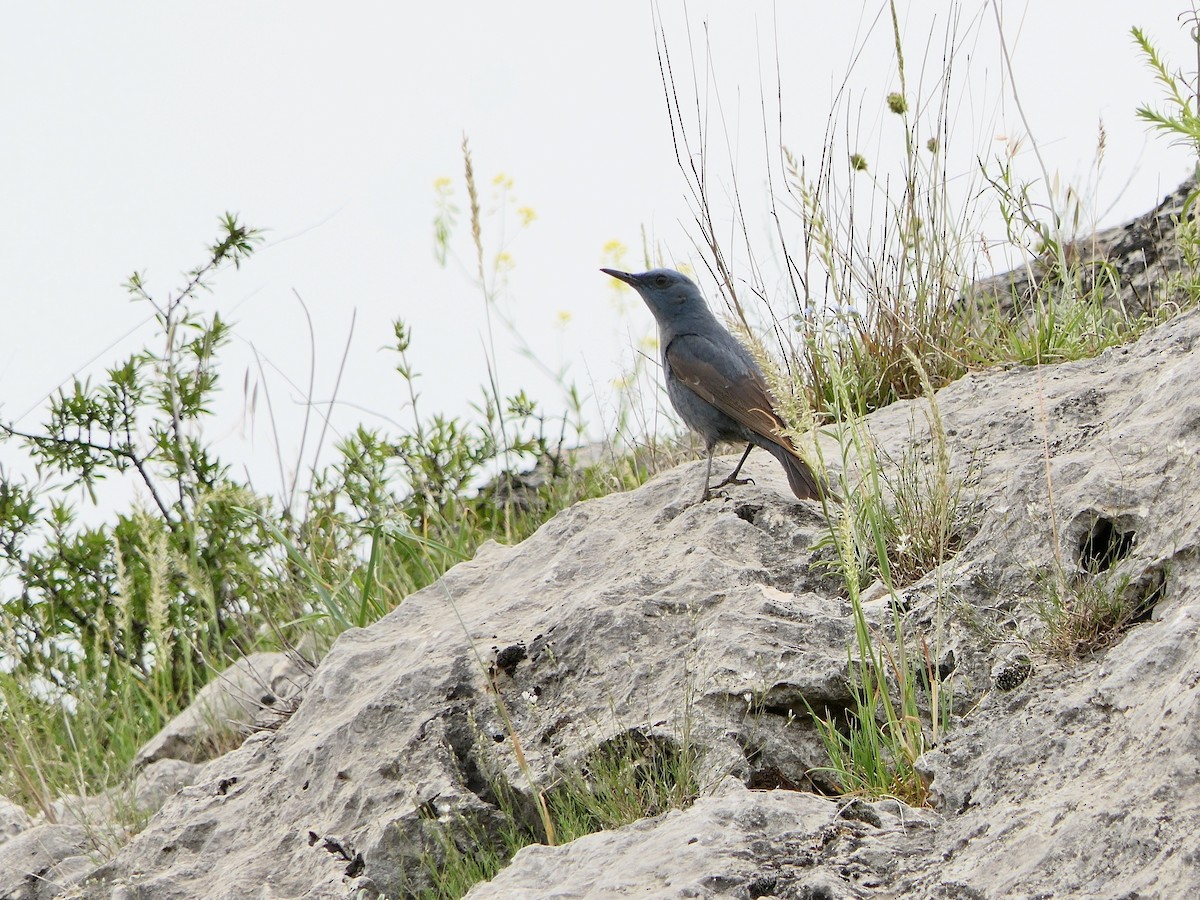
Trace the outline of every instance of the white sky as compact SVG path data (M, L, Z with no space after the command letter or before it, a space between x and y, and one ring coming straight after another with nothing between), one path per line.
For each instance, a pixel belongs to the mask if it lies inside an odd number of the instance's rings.
M269 231L267 244L240 272L225 274L206 301L236 323L237 342L224 357L225 398L213 427L225 458L248 464L261 488L275 490L275 451L266 417L242 415L242 385L257 379L251 346L274 368L267 376L288 457L300 442L300 398L278 372L300 385L308 383L309 340L294 289L313 315L317 340L316 399L329 398L353 313L358 316L334 422L339 430L408 419L387 345L395 316L411 323L424 412L464 413L481 396L483 301L461 265L438 269L431 250L435 178L450 176L464 208L459 143L469 135L486 203L496 173L512 178L517 202L538 214L526 230L510 212L506 248L516 263L502 302L534 353L553 368L566 359L598 431L611 413L608 390L653 324L640 307L619 316L609 280L596 270L611 239L630 246L629 266L638 267L643 227L660 242L669 263L694 260L686 186L676 167L656 58L652 4L630 0L605 3L288 3L24 3L9 9L0 42L0 117L8 136L0 145L0 309L0 416L30 430L40 423L40 402L75 373L101 371L152 339L146 307L129 303L120 285L137 269L160 296L181 283L180 272L198 263L226 209ZM1176 68L1195 69L1195 52L1172 0L1027 3L1001 3L1021 103L1052 175L1087 189L1103 225L1146 211L1184 178L1192 162L1187 151L1148 134L1133 108L1161 96L1128 37L1131 24L1145 27ZM796 155L819 158L832 99L849 74L856 138L873 163L897 146L894 120L882 112L883 96L898 88L885 3L662 3L658 10L683 86L692 84L688 41L712 69L700 103L714 119L722 111L742 196L756 222L763 218L761 91L773 105L777 48L784 111L783 140ZM997 138L1025 133L1002 72L992 7L976 0L962 5L955 73L963 98L956 124L964 184L973 158L997 153ZM900 1L911 88L930 42L927 66L939 66L949 3ZM502 388L524 388L555 410L558 392L502 331L497 337ZM724 131L711 145L717 197L731 189ZM1093 175L1098 122L1109 135L1100 179ZM1039 177L1029 155L1018 160L1025 178ZM455 247L469 260L466 229L459 227ZM13 448L0 447L0 461L16 466ZM498 250L497 221L484 236Z

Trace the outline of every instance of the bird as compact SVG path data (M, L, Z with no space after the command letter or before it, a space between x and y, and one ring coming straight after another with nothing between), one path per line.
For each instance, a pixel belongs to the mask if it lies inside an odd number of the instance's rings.
M750 353L713 315L698 287L686 276L676 270L661 268L637 274L602 267L601 271L635 288L654 316L659 329L661 358L668 396L684 423L704 441L708 456L702 502L711 499L725 485L752 483L737 477L752 447L757 446L772 454L785 470L792 493L799 499L820 499L826 493L785 432L786 427L775 410L765 379ZM746 442L746 449L731 475L710 488L712 461L716 444L721 441Z

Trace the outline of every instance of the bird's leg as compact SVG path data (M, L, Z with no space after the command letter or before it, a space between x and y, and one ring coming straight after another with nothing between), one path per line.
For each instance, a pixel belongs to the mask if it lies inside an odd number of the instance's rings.
M713 454L716 445L710 445L708 448L707 457L706 472L703 490L700 499L701 503L705 502L713 497L714 495L709 486Z
M754 483L753 478L738 479L737 477L753 446L749 442L739 462L731 474L721 482L714 486L714 490L731 484L735 485L750 484ZM710 466L711 464L711 454L710 456Z

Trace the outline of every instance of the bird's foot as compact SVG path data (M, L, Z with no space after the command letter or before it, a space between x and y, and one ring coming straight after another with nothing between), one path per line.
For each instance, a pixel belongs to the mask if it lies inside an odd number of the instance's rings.
M729 485L738 485L755 484L754 478L749 477L741 478L737 478L732 475L712 487L713 491Z

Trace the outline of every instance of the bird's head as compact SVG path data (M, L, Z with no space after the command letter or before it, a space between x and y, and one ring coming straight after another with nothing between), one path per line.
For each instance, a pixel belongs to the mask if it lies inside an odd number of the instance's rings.
M699 289L689 278L677 271L663 268L655 269L639 274L633 274L603 267L601 271L630 285L638 292L661 325L685 320L692 316L710 314L706 303Z

